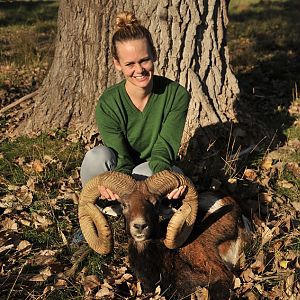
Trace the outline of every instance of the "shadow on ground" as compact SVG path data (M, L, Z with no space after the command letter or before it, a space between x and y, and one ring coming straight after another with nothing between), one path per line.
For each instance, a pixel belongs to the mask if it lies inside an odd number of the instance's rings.
M263 155L267 149L274 149L286 141L285 130L291 126L294 120L290 115L288 109L296 95L296 84L300 82L300 30L300 1L292 0L287 2L261 1L239 12L234 11L234 7L230 9L230 20L228 30L228 43L233 70L239 82L240 95L235 104L235 108L239 124L220 124L198 129L190 142L186 158L182 166L186 173L191 176L200 174L201 182L209 181L213 177L226 179L234 175ZM238 162L234 161L235 155L248 149L248 153ZM209 136L209 141L205 140L204 135ZM255 151L249 151L250 147L255 147ZM233 6L235 1L231 1Z
M56 18L57 14L58 1L9 1L5 2L0 2L0 26L19 25L30 25L39 21L51 21Z

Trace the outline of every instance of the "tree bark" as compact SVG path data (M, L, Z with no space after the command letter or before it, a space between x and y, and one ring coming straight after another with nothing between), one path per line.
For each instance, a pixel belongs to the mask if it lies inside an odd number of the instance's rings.
M156 73L177 81L189 90L192 97L182 142L182 152L186 151L190 138L195 135L196 130L217 124L235 121L235 117L233 105L239 92L237 81L230 68L228 50L226 40L226 27L228 20L227 0L184 0L180 1L170 0L155 0L151 1L141 0L108 0L104 1L96 0L85 1L75 0L61 0L58 17L58 30L55 55L51 68L35 100L35 104L27 118L19 127L19 132L45 131L51 128L66 128L89 139L97 133L94 114L95 106L101 93L109 86L122 79L114 69L110 51L110 43L114 28L115 18L117 13L124 10L134 11L137 17L152 32L154 43L157 48L158 58L156 66Z

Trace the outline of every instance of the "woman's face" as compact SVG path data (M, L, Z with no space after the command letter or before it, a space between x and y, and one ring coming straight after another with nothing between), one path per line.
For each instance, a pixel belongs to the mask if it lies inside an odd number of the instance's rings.
M121 42L117 42L116 47L117 48L118 60L114 58L114 63L116 68L124 74L126 81L126 85L132 88L140 88L145 89L152 88L152 84L154 72L154 64L155 58L150 48L146 39L139 39L137 40L132 40Z

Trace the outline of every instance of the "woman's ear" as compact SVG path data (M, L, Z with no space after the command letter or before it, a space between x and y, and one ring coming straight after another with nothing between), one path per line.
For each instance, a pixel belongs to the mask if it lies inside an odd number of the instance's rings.
M113 62L115 67L118 71L121 71L122 70L121 66L119 62L116 58L113 58Z

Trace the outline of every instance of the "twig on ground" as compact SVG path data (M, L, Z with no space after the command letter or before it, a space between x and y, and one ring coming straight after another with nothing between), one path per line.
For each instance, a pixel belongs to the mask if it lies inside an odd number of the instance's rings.
M239 159L244 155L249 154L247 153L252 153L253 151L257 146L258 145L252 145L247 148L239 152L238 154L236 153L229 156L229 160L232 161L232 160L234 161Z
M88 254L90 250L89 249L87 246L88 245L82 245L79 250L76 251L73 255L73 257L77 257L75 256L80 255L76 260L75 262L74 260L73 266L69 269L65 271L66 278L67 277L72 277L75 275L76 271L77 270L79 265L85 258Z
M25 101L30 99L37 95L40 92L37 90L33 92L27 95L26 95L18 100L17 100L1 109L0 111L0 115L4 113L14 107L20 104Z
M8 295L7 300L9 300L9 299L14 288L22 272L24 267L27 263L27 260L21 267L19 272L15 279L13 284Z

